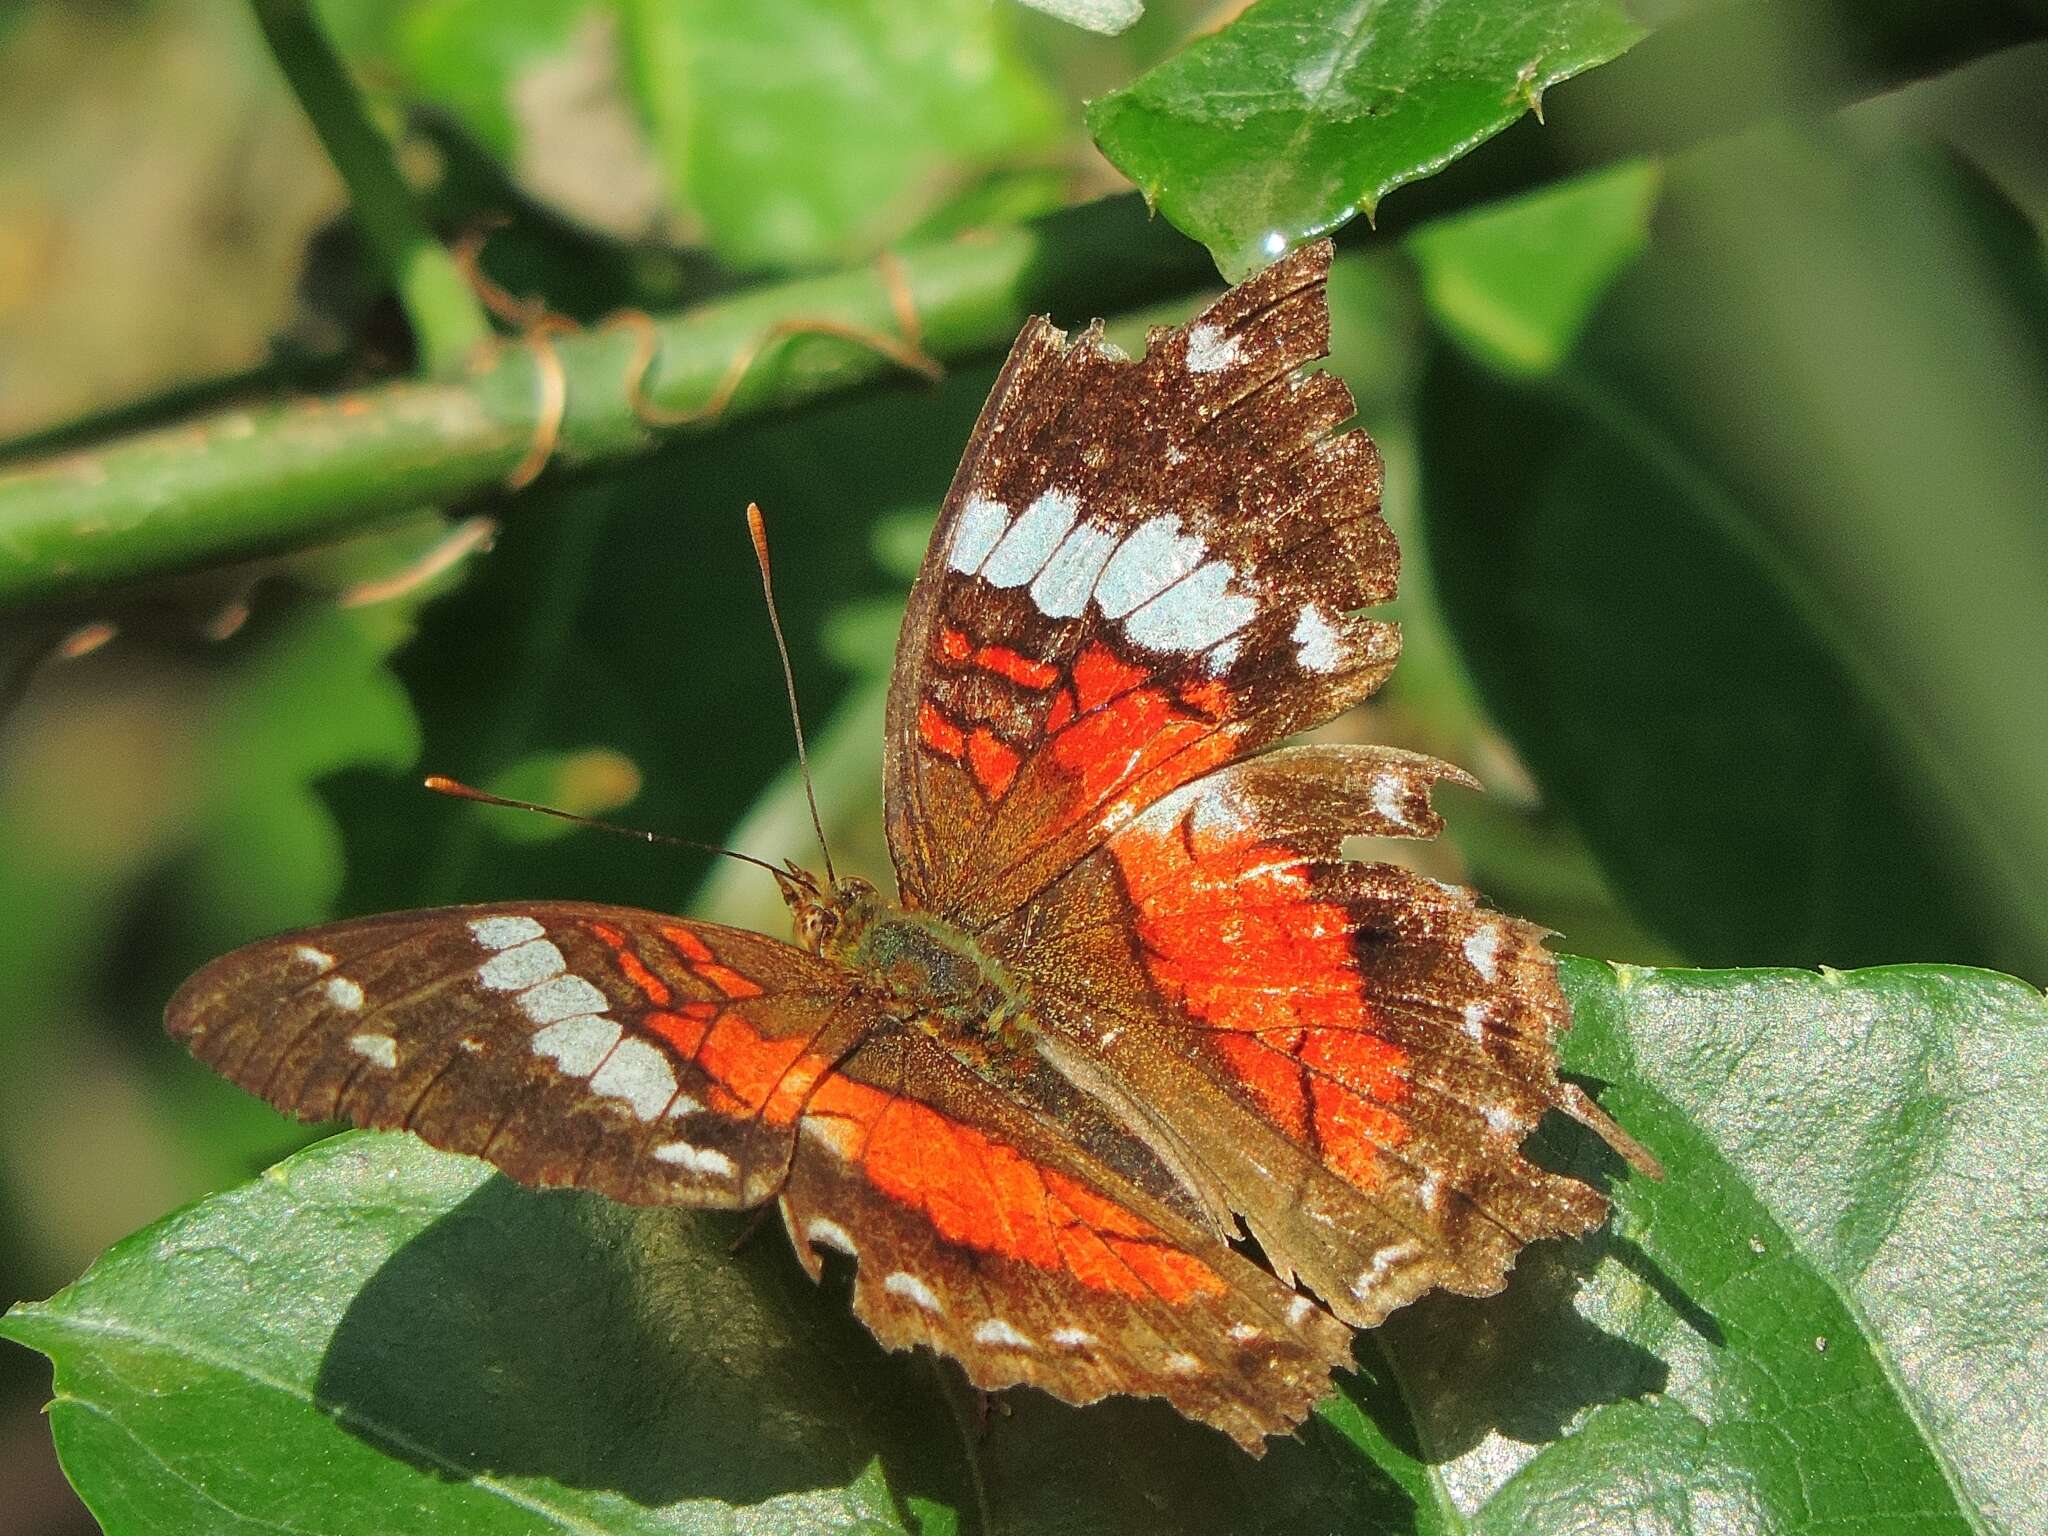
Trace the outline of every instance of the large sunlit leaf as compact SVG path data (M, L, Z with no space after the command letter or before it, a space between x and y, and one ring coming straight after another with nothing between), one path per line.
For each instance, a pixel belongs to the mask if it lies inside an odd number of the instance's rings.
M1900 958L1992 962L2025 975L2048 975L2048 803L2039 792L2048 713L2036 659L2048 653L2048 466L2038 425L2048 411L2048 294L2035 235L1981 188L1918 156L1871 160L1837 142L1778 137L1730 147L1673 171L1648 255L1588 320L1578 349L1543 379L1515 381L1444 346L1421 389L1425 527L1440 591L1489 707L1643 919L1694 958L1717 963L1865 964ZM1498 261L1524 258L1510 221L1500 222ZM1499 284L1487 296L1498 312L1514 300Z
M1004 1394L984 1427L951 1369L881 1352L846 1314L842 1273L812 1288L771 1228L730 1251L741 1222L619 1207L589 1196L532 1194L401 1137L350 1135L124 1241L59 1298L11 1313L3 1330L57 1360L55 1431L69 1471L112 1534L242 1522L326 1533L386 1530L395 1508L415 1531L887 1529L897 1510L929 1530L1053 1531L1583 1531L1624 1507L1635 1531L2021 1531L2039 1526L2048 1479L2027 1429L2048 1407L2031 1353L2048 1328L2048 1256L2034 1237L2048 1212L2038 1124L2048 1109L2048 1011L2035 990L1987 973L1909 967L1857 974L1650 972L1571 961L1566 974L1579 1018L1568 1059L1670 1165L1668 1182L1620 1181L1612 1224L1587 1242L1538 1247L1498 1299L1427 1301L1360 1345L1363 1369L1303 1432L1256 1463L1153 1403L1068 1409L1028 1390ZM1597 1143L1559 1131L1543 1154L1606 1183L1619 1167Z
M646 0L625 10L636 66L636 86L675 205L701 221L714 248L738 264L838 263L863 259L995 170L1050 151L1060 128L1055 99L1023 62L1010 40L1007 11L984 0Z
M1626 1509L1634 1532L2027 1532L2048 1518L2048 1457L2030 1429L2048 1409L2036 1354L2048 1327L2048 1250L2036 1238L2048 1210L2048 1149L2034 1129L2048 1104L2048 1006L2035 988L1988 972L1903 966L1852 973L1658 971L1569 961L1565 973L1576 1016L1566 1060L1668 1164L1668 1180L1621 1184L1611 1225L1582 1245L1546 1245L1527 1254L1503 1299L1434 1299L1408 1311L1379 1335L1390 1375L1407 1394L1416 1497L1442 1515L1437 1528L1488 1533L1600 1530ZM1597 1172L1582 1141L1558 1138L1558 1154Z
M1057 101L1012 43L1010 14L984 0L469 0L417 0L397 8L328 4L322 11L368 83L394 97L456 120L531 194L587 225L615 235L701 241L738 266L797 266L857 262L957 202L1023 217L1057 195L1040 168L1062 131Z
M1089 123L1105 153L1177 227L1205 243L1233 281L1298 242L1373 212L1390 190L1439 170L1540 104L1548 87L1622 53L1642 32L1617 0L1573 0L1536 7L1507 0L1261 0L1236 19L1090 107Z

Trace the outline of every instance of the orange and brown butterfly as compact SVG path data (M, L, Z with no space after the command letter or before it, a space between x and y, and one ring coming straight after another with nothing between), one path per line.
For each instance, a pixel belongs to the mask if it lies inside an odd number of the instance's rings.
M244 948L203 969L170 1003L168 1028L218 1071L299 1117L405 1129L536 1186L575 1186L623 1201L732 1209L776 1202L807 1270L830 1248L855 1260L854 1310L885 1344L951 1355L984 1390L1029 1383L1076 1404L1119 1393L1158 1396L1254 1452L1304 1419L1363 1328L1433 1288L1490 1294L1529 1240L1586 1232L1605 1216L1600 1193L1525 1160L1519 1145L1547 1110L1576 1116L1645 1168L1649 1159L1555 1068L1567 1011L1538 929L1398 866L1344 858L1346 836L1433 837L1432 785L1466 775L1412 753L1361 745L1270 746L1371 694L1395 664L1396 629L1359 612L1393 595L1398 551L1379 510L1381 462L1338 379L1301 370L1327 350L1326 242L1283 259L1129 361L1093 326L1072 341L1042 318L1024 328L992 392L944 506L902 628L885 729L885 812L898 889L893 901L863 881L780 875L797 942L644 911L560 901L430 910L331 924Z

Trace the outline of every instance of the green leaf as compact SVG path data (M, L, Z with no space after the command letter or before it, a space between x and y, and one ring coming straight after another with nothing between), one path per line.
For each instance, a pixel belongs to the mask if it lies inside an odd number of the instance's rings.
M2048 1409L2048 1391L2030 1360L2048 1329L2048 1251L2035 1236L2048 1209L2048 1147L2034 1131L2048 1102L2048 1006L2035 988L1988 972L1903 966L1855 973L1654 971L1567 960L1564 974L1576 1017L1566 1056L1576 1072L1608 1085L1601 1101L1667 1161L1668 1180L1620 1184L1610 1226L1585 1243L1532 1249L1501 1300L1432 1299L1400 1315L1376 1337L1407 1397L1416 1458L1448 1527L1480 1532L1598 1530L1627 1508L1635 1531L2027 1531L2048 1517L2044 1456L2027 1431ZM1579 1138L1557 1138L1552 1154L1595 1176L1608 1158Z
M1427 544L1442 596L1488 706L1643 919L1693 957L1716 963L1862 964L1900 957L1993 963L2026 975L2048 974L2048 804L2039 793L2048 711L2033 659L2048 654L2048 462L2038 450L2048 406L2048 295L2033 234L1952 168L1906 154L1874 159L1838 143L1774 138L1725 149L1673 172L1650 254L1615 287L1572 356L1543 380L1514 382L1441 347L1421 388Z
M2048 1406L2031 1353L2048 1333L2048 1153L2035 1130L2048 1112L2048 1006L2034 989L1987 973L1920 967L1842 974L1650 972L1569 961L1571 1063L1670 1165L1667 1183L1621 1182L1611 1226L1587 1241L1532 1249L1503 1297L1418 1304L1361 1345L1362 1370L1303 1432L1256 1463L1153 1403L1069 1409L1028 1390L1004 1394L984 1431L951 1368L882 1353L846 1314L842 1273L815 1289L769 1233L728 1252L739 1223L528 1191L399 1136L348 1135L129 1238L55 1300L9 1313L0 1330L53 1356L59 1371L53 1425L68 1470L109 1531L275 1526L334 1533L385 1529L396 1507L416 1530L893 1529L881 1482L931 1530L955 1518L986 1530L1583 1532L1629 1510L1632 1531L2026 1531L2048 1517L2042 1450L2027 1437ZM1556 1134L1541 1155L1606 1183L1615 1160L1583 1134Z
M1178 228L1207 244L1225 275L1235 280L1304 239L1335 229L1362 211L1369 217L1392 189L1440 170L1535 107L1548 87L1620 54L1643 34L1616 0L1572 0L1538 7L1487 0L1261 0L1236 20L1089 107L1089 124L1104 152Z
M1060 190L1029 164L1047 159L1062 133L1059 103L1013 43L1008 18L985 0L453 0L363 7L328 2L321 12L364 79L408 103L426 103L460 123L532 195L589 227L630 240L654 236L706 245L735 266L824 266L858 262L958 203L1018 218L1056 206Z
M123 1242L55 1301L10 1312L0 1328L60 1361L53 1425L68 1472L109 1532L287 1527L333 1533L387 1530L391 1509L407 1509L410 1530L749 1531L860 1529L875 1501L848 1490L879 1456L895 1492L950 1510L990 1499L1005 1529L1056 1529L1058 1511L1124 1509L1132 1529L1188 1529L1198 1512L1218 1511L1234 1530L1284 1532L1332 1522L1381 1481L1368 1469L1347 1468L1333 1434L1255 1464L1154 1404L1085 1415L1040 1398L1019 1401L983 1441L970 1397L917 1357L885 1355L851 1318L843 1296L811 1286L773 1230L731 1250L745 1223L523 1191L474 1161L439 1155L406 1137L353 1134L323 1144ZM1122 1467L1104 1440L1153 1445L1152 1464Z
M638 91L674 205L701 220L713 248L737 265L838 264L864 259L998 166L1050 151L1059 133L1058 104L1013 48L1005 16L985 0L639 0L624 7Z
M1421 271L1424 293L1438 323L1491 367L1508 374L1539 374L1555 368L1569 355L1612 281L1648 248L1650 216L1662 176L1649 162L1631 162L1468 213L1430 221L1406 242Z

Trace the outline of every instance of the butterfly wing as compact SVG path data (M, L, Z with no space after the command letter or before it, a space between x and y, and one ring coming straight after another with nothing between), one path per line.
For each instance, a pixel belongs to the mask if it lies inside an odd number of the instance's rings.
M215 961L186 982L167 1008L168 1031L223 1075L297 1117L411 1130L435 1146L483 1157L526 1185L584 1187L623 1201L740 1208L770 1198L789 1168L796 1116L783 1069L802 1052L843 1053L864 1027L843 969L760 934L590 903L532 903L425 910L326 925L251 945Z
M1535 1238L1578 1234L1598 1224L1607 1206L1595 1189L1527 1162L1519 1145L1547 1109L1581 1117L1648 1170L1655 1164L1577 1090L1556 1077L1555 1042L1570 1018L1538 928L1479 907L1472 895L1389 864L1344 859L1346 836L1429 837L1442 829L1428 797L1436 780L1470 781L1449 766L1389 748L1322 745L1283 748L1220 770L1153 805L986 939L1024 973L1073 1075L1101 1077L1174 1128L1188 1165L1206 1170L1282 1274L1297 1274L1346 1321L1364 1327L1437 1285L1471 1295L1497 1291L1521 1246Z
M1092 328L1071 343L1043 319L1026 326L996 384L945 504L905 619L888 706L886 774L887 827L903 898L975 930L1003 916L1168 790L1265 743L1329 717L1371 692L1394 664L1394 628L1348 614L1392 595L1398 552L1378 510L1380 461L1365 434L1330 435L1354 409L1340 380L1296 371L1326 350L1328 242L1307 246L1228 294L1186 327L1154 333L1144 359L1127 362Z
M1164 1397L1185 1415L1223 1430L1256 1454L1267 1436L1294 1428L1327 1390L1331 1368L1350 1365L1349 1331L1326 1312L1226 1245L1153 1152L1053 1069L1009 1068L997 1086L913 1029L893 1024L881 1027L813 1090L803 1116L801 1145L779 1205L799 1253L815 1277L825 1248L856 1259L855 1312L885 1344L898 1349L922 1344L960 1361L973 1384L988 1390L1028 1383L1077 1404L1115 1393Z

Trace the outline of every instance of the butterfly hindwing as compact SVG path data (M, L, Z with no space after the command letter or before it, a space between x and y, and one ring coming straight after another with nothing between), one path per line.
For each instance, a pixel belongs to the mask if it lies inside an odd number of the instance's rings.
M737 1208L769 1198L786 1173L795 1135L788 1064L803 1051L842 1052L863 1026L841 968L762 935L628 909L577 903L530 903L428 910L326 925L245 947L206 967L183 986L166 1013L170 1032L221 1073L297 1117L411 1130L436 1146L482 1156L525 1184L582 1186L623 1201Z
M1427 758L1377 747L1289 747L1236 764L1173 793L1122 829L988 940L1024 972L1069 1049L1147 1103L1176 1106L1195 1159L1211 1169L1276 1266L1299 1275L1347 1321L1365 1327L1435 1285L1477 1295L1497 1289L1523 1243L1591 1229L1606 1211L1597 1191L1527 1162L1518 1147L1548 1108L1581 1113L1579 1097L1555 1075L1555 1041L1569 1017L1537 928L1479 907L1470 894L1395 866L1343 858L1347 835L1427 837L1442 827L1428 800L1432 782L1465 776Z
M916 1030L880 1028L817 1088L805 1112L801 1147L779 1205L799 1253L815 1277L823 1248L855 1259L855 1312L891 1348L924 1345L960 1361L974 1384L988 1391L1025 1382L1080 1404L1115 1393L1168 1398L1182 1413L1224 1430L1249 1449L1297 1425L1327 1388L1331 1368L1350 1364L1349 1332L1328 1313L1237 1253L1197 1218L1150 1152L1050 1070L1013 1080L999 1091Z
M1364 433L1331 434L1353 411L1341 381L1297 371L1327 349L1327 242L1302 249L1228 294L1184 328L1155 332L1144 359L1127 361L1092 328L1071 342L1042 319L1024 329L994 389L946 502L905 620L888 706L887 825L904 899L973 929L1000 918L1164 792L1250 750L1336 713L1373 690L1392 666L1398 643L1392 626L1351 615L1392 595L1398 555L1379 511L1380 459Z

